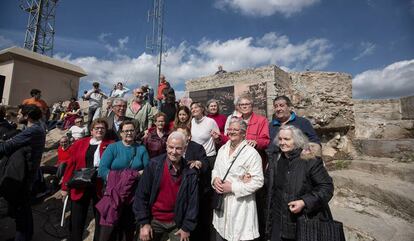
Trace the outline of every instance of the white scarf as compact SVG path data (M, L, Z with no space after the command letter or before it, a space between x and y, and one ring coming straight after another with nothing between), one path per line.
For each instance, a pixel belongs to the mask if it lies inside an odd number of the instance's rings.
M101 160L100 153L100 148L102 140L99 141L94 138L91 138L89 144L92 145L98 145L96 150L94 154L94 159L93 161L94 167L99 167L100 161Z

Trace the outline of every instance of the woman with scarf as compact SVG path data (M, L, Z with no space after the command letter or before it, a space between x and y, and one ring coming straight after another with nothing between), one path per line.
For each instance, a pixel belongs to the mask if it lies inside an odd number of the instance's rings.
M87 137L80 139L73 144L71 148L72 152L71 158L67 161L67 165L65 171L62 181L61 193L63 197L66 197L70 191L71 204L70 229L70 241L80 241L84 239L82 237L85 230L85 224L89 206L91 199L94 207L102 196L102 180L98 179L88 187L73 187L69 189L67 185L72 178L75 171L79 171L83 168L98 168L101 160L102 154L109 144L113 142L112 140L104 139L108 126L107 122L103 119L95 119L91 125L91 137ZM96 225L94 233L94 241L99 241L99 236L100 226ZM95 224L99 224L99 214L95 208L93 208L95 220Z

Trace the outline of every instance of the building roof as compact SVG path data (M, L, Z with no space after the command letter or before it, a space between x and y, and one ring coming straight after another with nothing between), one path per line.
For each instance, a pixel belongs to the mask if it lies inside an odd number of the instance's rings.
M20 48L15 46L0 51L0 62L10 61L15 59L22 60L35 64L49 68L54 69L61 72L65 72L79 77L83 77L87 75L87 74L81 67L56 59L30 51L26 49Z

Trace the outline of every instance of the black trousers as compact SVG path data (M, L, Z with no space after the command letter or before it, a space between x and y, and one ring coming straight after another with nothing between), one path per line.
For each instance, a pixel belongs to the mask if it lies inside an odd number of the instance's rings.
M99 235L100 227L99 223L100 217L99 213L95 207L95 206L99 200L96 194L95 188L85 190L84 194L81 199L75 201L71 200L71 206L70 229L70 241L82 241L83 234L85 230L86 219L88 214L88 210L91 200L93 205L93 210L95 222L94 238L92 239L95 241L99 241Z
M15 219L16 227L15 241L28 241L32 240L33 232L33 218L30 200L30 198L28 194L30 190L26 190L25 194L22 195L22 199L17 202L8 202L9 208L9 215Z
M136 229L135 220L134 214L132 208L132 204L123 207L118 224L115 226L100 226L100 232L99 241L134 241L134 233Z

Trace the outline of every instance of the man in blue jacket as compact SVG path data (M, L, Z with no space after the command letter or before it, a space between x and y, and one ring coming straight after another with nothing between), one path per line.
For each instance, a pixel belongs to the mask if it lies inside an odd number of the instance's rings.
M320 156L321 146L320 140L313 127L309 120L305 118L297 116L295 112L293 112L293 106L291 100L286 96L279 96L274 99L273 103L274 109L274 114L272 120L269 124L269 132L272 143L279 131L280 126L285 125L292 125L300 129L308 138L311 146L311 150L313 151L315 155ZM272 144L268 146L268 151L273 151L275 146Z
M183 156L186 151L186 138L184 134L176 131L170 134L167 140L167 154L155 157L145 169L137 188L135 196L133 208L139 229L139 236L140 240L147 241L151 240L156 241L162 240L167 235L170 241L189 241L190 232L194 230L197 224L198 206L198 178L196 170L189 168L186 161Z

